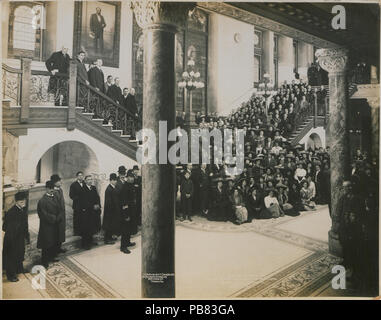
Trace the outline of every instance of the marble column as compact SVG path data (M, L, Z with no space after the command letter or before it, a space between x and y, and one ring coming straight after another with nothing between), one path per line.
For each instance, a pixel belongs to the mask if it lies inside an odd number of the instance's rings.
M372 163L378 165L379 161L379 133L380 135L379 128L379 121L380 115L379 111L380 105L380 101L379 97L374 97L376 98L368 98L367 101L371 109L371 155Z
M165 148L164 152L167 152L171 145L159 140L159 121L167 121L167 133L175 127L175 35L178 30L177 26L184 22L188 11L191 7L191 3L180 3L137 1L131 4L138 24L143 29L144 37L144 50L143 129L152 129L156 136L156 161L159 162L159 148ZM175 298L175 192L176 188L175 175L175 166L171 164L143 164L142 170L142 298Z
M300 76L301 79L308 81L307 77L307 73L308 69L313 61L314 61L313 50L313 45L306 43L302 41L298 41L298 72Z
M294 79L294 75L293 71L294 67L294 56L293 39L282 35L280 35L278 39L278 82L280 85L285 81L290 82Z
M346 79L346 73L348 57L347 49L342 48L335 48L331 49L317 49L316 56L321 67L329 73L329 89L330 95L329 104L330 114L327 127L327 145L330 146L330 160L331 166L330 171L331 175L330 179L331 185L331 211L332 225L329 234L329 252L338 256L342 256L342 248L338 237L339 219L338 205L342 192L343 181L347 180L350 175L350 161L348 131L348 87Z
M263 53L262 57L263 61L262 63L263 69L263 74L267 73L270 74L270 79L275 80L274 56L274 34L272 31L266 30L262 32L263 46Z

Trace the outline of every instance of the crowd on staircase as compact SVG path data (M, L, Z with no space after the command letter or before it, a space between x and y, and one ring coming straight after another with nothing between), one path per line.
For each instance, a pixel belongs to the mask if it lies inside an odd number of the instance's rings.
M328 153L329 147L325 151L322 147L307 150L301 145L292 146L288 138L298 124L310 114L315 102L315 92L311 87L302 81L294 82L282 85L272 98L267 111L264 97L254 95L237 110L232 112L228 117L208 116L200 116L196 119L200 129L216 130L231 129L241 129L245 130L244 161L244 169L241 175L231 176L227 173L228 164L224 162L220 164L204 164L199 167L195 168L190 164L178 171L178 214L180 219L190 219L193 212L198 212L211 220L228 221L238 224L264 218L276 218L285 214L292 215L298 215L301 210L315 210L316 203L325 204L330 203L330 183L329 179L330 162Z

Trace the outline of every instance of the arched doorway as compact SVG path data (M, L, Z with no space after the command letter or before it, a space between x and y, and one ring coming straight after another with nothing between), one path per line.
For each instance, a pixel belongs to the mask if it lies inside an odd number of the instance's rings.
M312 133L309 137L307 141L307 149L311 149L310 148L314 150L318 148L322 147L322 142L320 136L316 133Z
M99 170L99 165L97 157L93 150L83 143L76 141L64 141L54 145L44 152L39 160L35 168L35 180L38 184L31 189L30 196L30 210L35 211L37 207L37 203L45 191L44 185L47 180L49 180L52 174L58 174L62 180L62 187L64 194L66 204L71 208L71 200L69 196L69 191L70 185L75 179L77 171L82 171L85 175L92 174L98 174ZM98 187L98 182L95 178L94 182L96 187Z

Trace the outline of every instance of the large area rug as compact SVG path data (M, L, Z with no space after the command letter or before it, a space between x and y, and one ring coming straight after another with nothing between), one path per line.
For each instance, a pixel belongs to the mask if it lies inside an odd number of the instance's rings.
M282 217L277 219L263 220L255 220L251 223L246 223L238 226L231 223L208 221L205 217L195 216L192 222L187 221L181 222L177 220L175 225L206 232L236 233L253 232L269 238L284 242L307 250L308 254L264 277L246 285L229 296L231 298L280 297L304 297L317 296L325 288L329 287L333 275L331 271L333 266L341 262L340 258L328 254L328 243L319 239L288 230L288 226L295 221L301 222L304 218L307 225L313 215L326 214L328 209L322 205L316 212L307 212L298 217ZM79 237L72 236L71 225L71 210L68 210L67 220L69 228L68 239L64 246L67 250L66 254L62 255L60 261L51 265L47 271L46 290L39 290L40 298L57 299L114 299L123 297L95 274L76 260L75 256L83 251L79 245ZM26 253L25 267L29 270L40 261L40 251L36 247L38 228L38 216L30 216L30 222L31 244ZM103 236L101 232L95 237L101 247L103 244ZM33 274L27 273L26 278L32 283ZM348 291L341 295L348 295Z

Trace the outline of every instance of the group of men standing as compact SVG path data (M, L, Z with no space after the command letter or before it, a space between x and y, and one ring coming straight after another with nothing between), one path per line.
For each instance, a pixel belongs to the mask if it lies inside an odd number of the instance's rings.
M124 253L130 253L129 247L135 246L135 242L131 242L131 236L138 232L138 227L141 223L141 206L142 184L138 166L134 166L133 169L127 171L124 166L120 166L117 174L111 173L109 177L109 184L105 191L103 222L101 224L101 202L100 197L91 175L84 176L82 171L77 172L76 179L70 186L69 196L73 201L73 227L74 235L81 237L82 248L88 250L97 243L94 239L94 235L102 229L104 230L104 242L109 245L114 244L118 236L122 236L120 250ZM61 245L66 241L66 215L64 194L62 188L62 180L58 174L53 174L45 184L46 191L37 204L37 211L40 222L37 243L37 248L41 249L41 263L47 270L50 263L59 261L58 254L67 252ZM23 266L26 244L30 244L30 238L28 224L27 201L28 196L26 192L17 192L15 196L15 205L5 213L3 225L4 236L3 257L3 264L8 280L12 282L18 281L17 274L25 272Z
M85 51L80 51L77 56L76 60L77 66L77 77L87 84L92 86L98 91L108 96L114 101L136 116L138 116L139 112L135 98L135 88L125 88L122 90L120 86L120 79L116 76L114 80L113 75L109 75L106 80L102 69L103 63L103 59L97 59L90 64L88 71L84 63L86 55ZM45 65L48 71L52 74L49 80L48 92L55 95L55 105L63 105L67 104L68 99L66 90L67 84L65 84L66 78L62 75L68 75L69 67L71 59L68 53L68 48L63 46L61 50L53 53L46 61Z
M124 166L120 166L118 172L118 176L114 173L110 174L109 179L109 184L106 189L105 193L104 212L102 227L104 231L104 240L105 244L114 244L117 236L121 235L121 246L120 250L125 253L130 253L128 247L136 245L130 241L130 236L137 233L141 217L141 178L139 175L139 169L136 165L132 170L127 171ZM101 230L101 214L100 199L92 180L92 176L87 176L83 178L83 172L78 172L76 181L71 184L69 194L70 197L73 201L73 228L74 234L82 236L82 246L88 251L94 243L92 236Z

